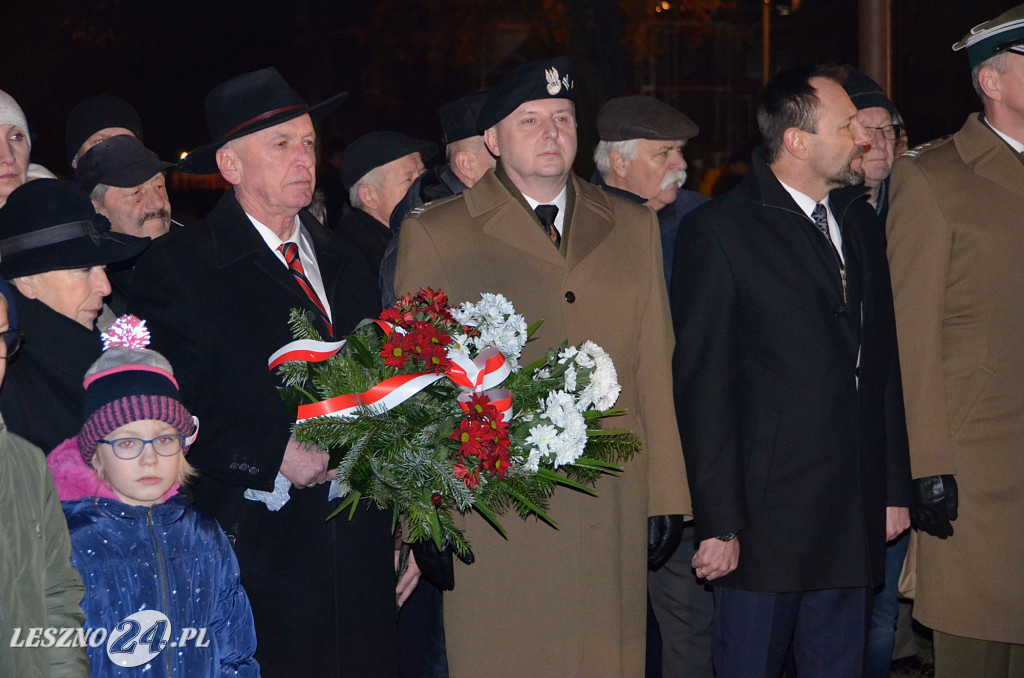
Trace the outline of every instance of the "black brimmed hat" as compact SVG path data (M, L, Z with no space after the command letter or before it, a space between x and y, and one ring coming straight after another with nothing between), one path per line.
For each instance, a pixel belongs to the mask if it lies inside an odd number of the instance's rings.
M966 48L970 64L973 67L1002 52L1010 51L1024 56L1024 3L1011 9L991 20L978 25L952 47L953 51L958 51Z
M208 94L205 101L206 118L212 142L188 154L177 166L181 171L191 174L209 174L217 172L216 150L228 142L307 114L315 124L335 109L347 96L347 92L341 92L313 106L308 106L288 84L277 70L272 67L234 77L219 85Z
M396 131L375 131L363 135L354 141L343 151L340 168L342 181L345 190L349 190L369 171L410 154L419 153L424 164L438 153L438 146L431 142L415 138Z
M77 269L131 260L148 246L150 239L133 237L111 231L109 220L95 212L89 198L71 182L52 179L37 179L24 184L11 193L0 212L0 273L7 280L55 270Z
M691 119L671 106L655 98L644 95L637 95L617 98L610 100L600 109L597 119L598 136L601 140L611 142L635 139L664 140L688 140L698 135L699 128Z
M75 182L88 194L99 184L127 188L139 186L169 167L174 167L175 163L161 161L154 152L144 147L141 141L131 135L116 135L93 147L79 158L75 175Z
M481 134L498 123L527 101L555 98L575 100L575 85L572 64L568 58L557 57L550 59L529 63L518 66L501 79L488 96L477 122L477 131Z

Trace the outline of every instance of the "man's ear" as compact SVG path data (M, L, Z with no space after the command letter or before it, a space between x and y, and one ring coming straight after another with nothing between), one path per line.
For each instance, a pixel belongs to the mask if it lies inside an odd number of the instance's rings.
M475 154L467 150L461 150L456 152L453 158L453 164L458 171L458 173L474 182L480 177L477 174L477 159Z
M617 150L613 149L609 152L609 161L611 170L621 179L625 179L627 174L629 161Z
M221 174L231 185L236 186L241 183L241 164L238 156L233 149L226 147L222 147L216 150L216 163Z
M805 160L809 154L808 141L808 133L795 127L790 127L783 133L783 145L785 150L791 155L801 160Z
M1001 75L996 69L989 66L985 66L979 69L978 78L979 86L987 97L995 101L1002 101L1001 82Z
M37 283L37 275L29 275L13 279L10 281L21 294L27 298L34 299L38 298Z
M500 157L500 149L499 149L495 127L491 127L484 131L483 135L484 143L493 156Z
M357 186L357 194L362 205L368 210L377 210L379 207L379 195L376 187L370 184L361 184Z

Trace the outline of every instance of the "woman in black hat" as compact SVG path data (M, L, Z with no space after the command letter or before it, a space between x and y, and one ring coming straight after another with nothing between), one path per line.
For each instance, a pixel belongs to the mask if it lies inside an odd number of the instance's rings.
M81 384L86 368L101 355L101 343L95 324L103 309L103 297L111 291L104 270L105 265L134 258L147 247L149 240L112 232L106 218L96 214L87 196L69 182L41 179L26 183L14 191L0 211L0 274L12 284L25 346L9 367L7 380L0 392L0 411L8 428L47 451L75 433L80 422L83 391Z

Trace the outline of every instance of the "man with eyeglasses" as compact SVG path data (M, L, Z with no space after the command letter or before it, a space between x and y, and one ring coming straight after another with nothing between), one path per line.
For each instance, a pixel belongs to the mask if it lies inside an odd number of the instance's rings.
M870 145L863 155L864 186L869 190L867 198L884 224L888 209L888 180L895 158L895 145L900 131L894 122L895 109L890 99L876 82L863 73L848 65L843 67L848 74L843 86L857 110L858 121L863 125L871 138Z

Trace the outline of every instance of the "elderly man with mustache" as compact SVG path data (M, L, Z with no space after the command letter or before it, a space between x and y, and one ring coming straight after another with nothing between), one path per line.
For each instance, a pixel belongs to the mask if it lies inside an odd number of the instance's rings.
M112 231L138 237L158 238L169 232L172 223L170 203L166 188L164 171L175 164L162 161L137 138L127 133L108 138L93 146L77 159L75 182L90 197L95 211L109 219ZM100 326L105 327L113 318L126 312L126 301L135 260L129 260L106 270L112 291L106 301L113 315L100 320Z
M683 149L687 141L697 136L699 128L691 119L671 106L655 98L643 95L633 95L610 100L599 111L597 121L599 140L594 152L596 170L591 182L613 193L646 204L657 213L660 227L666 283L670 282L675 236L680 222L685 214L708 200L706 196L683 188L687 175Z

